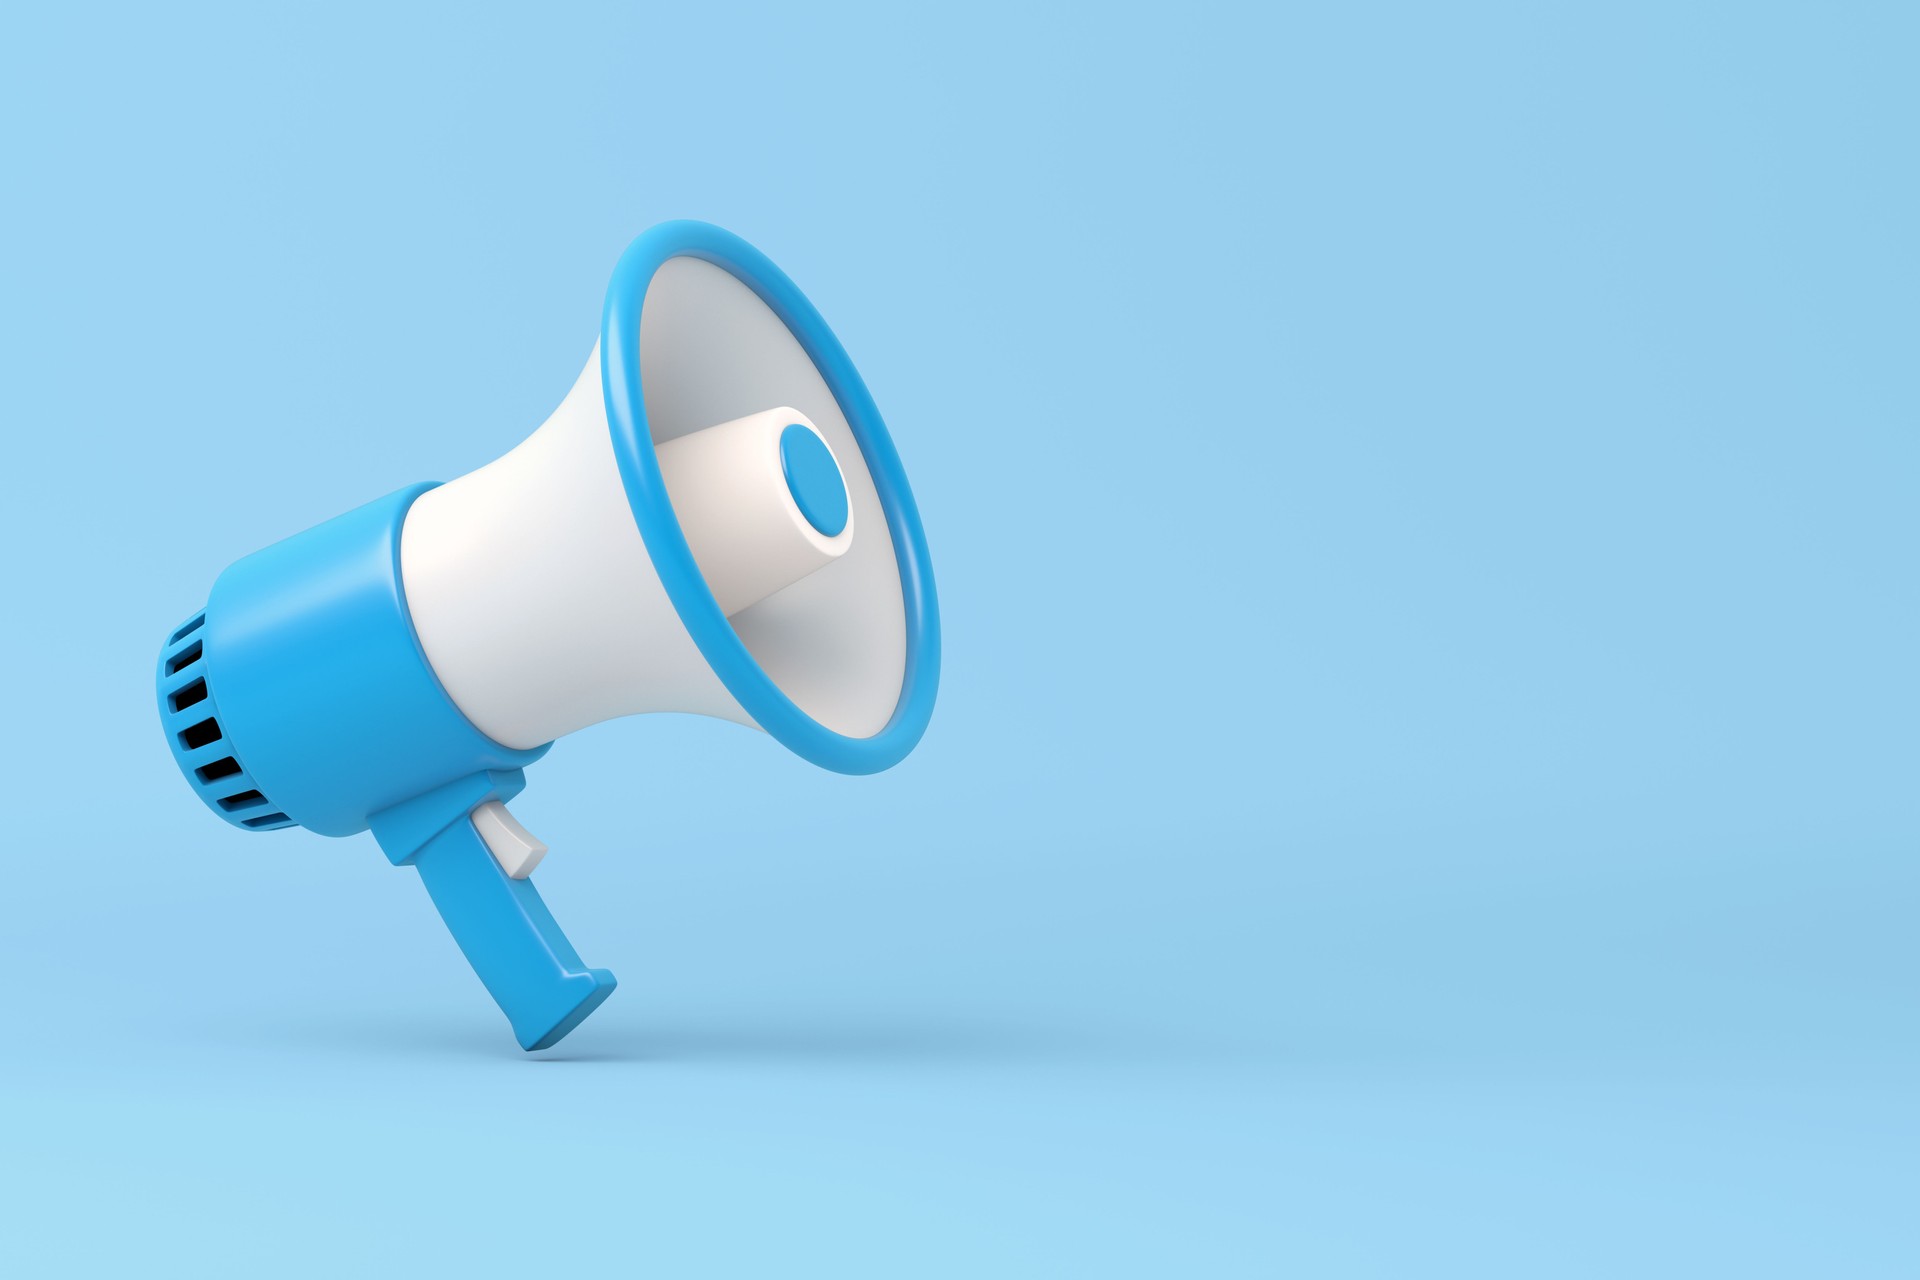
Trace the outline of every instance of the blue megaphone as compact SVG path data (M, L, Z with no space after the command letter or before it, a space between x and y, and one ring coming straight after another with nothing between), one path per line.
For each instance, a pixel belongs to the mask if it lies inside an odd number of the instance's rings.
M923 735L935 699L941 651L934 583L917 508L885 425L844 350L800 290L758 250L712 225L674 221L646 231L620 257L607 293L597 348L571 392L544 425L504 457L446 484L415 484L234 562L216 579L203 608L170 634L158 662L158 703L168 743L187 781L215 814L248 831L298 827L333 837L371 830L391 862L415 867L449 930L528 1051L555 1045L613 991L614 975L582 963L528 878L546 849L505 808L555 738L610 717L654 711L696 712L758 727L812 763L844 773L873 773L899 762Z

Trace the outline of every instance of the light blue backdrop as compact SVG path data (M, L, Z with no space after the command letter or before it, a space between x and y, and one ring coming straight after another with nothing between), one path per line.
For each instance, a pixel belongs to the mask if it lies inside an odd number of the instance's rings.
M1895 6L1365 6L1044 10L1027 3L946 8L352 8L14 12L0 34L0 217L10 798L0 950L0 1238L16 1274L493 1273L694 1276L1914 1275L1920 1127L1915 499L1920 470L1916 24ZM525 1059L408 876L360 840L236 833L204 813L167 760L150 703L155 647L232 558L413 480L457 475L506 450L553 407L588 354L610 265L639 229L677 215L712 219L758 243L807 289L863 367L915 480L942 590L948 655L941 707L921 751L888 776L830 777L739 728L667 717L602 726L556 747L516 809L555 848L539 880L584 953L624 979L616 998L557 1052Z

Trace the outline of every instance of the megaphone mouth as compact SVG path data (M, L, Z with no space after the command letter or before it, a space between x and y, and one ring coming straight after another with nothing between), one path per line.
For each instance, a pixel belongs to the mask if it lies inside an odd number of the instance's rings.
M653 227L630 243L613 272L603 312L600 348L602 388L616 459L636 524L671 603L708 664L743 710L774 738L806 760L838 772L860 774L882 771L904 758L924 733L935 699L941 659L936 595L924 533L906 475L879 411L841 344L799 288L760 251L720 227L696 221L674 221ZM883 728L869 736L845 735L819 720L786 693L749 650L711 592L673 512L647 416L642 367L641 322L648 289L658 271L672 259L686 257L710 263L743 284L782 322L820 375L851 430L881 507L896 561L905 629L905 658L897 701Z

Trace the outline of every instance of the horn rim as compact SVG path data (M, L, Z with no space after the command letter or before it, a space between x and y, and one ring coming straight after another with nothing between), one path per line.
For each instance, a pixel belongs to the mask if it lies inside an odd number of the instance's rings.
M775 739L811 763L848 775L878 772L902 760L924 735L936 696L941 652L937 597L923 528L909 482L883 418L843 346L798 286L767 257L740 237L711 224L684 219L660 224L639 235L624 251L610 280L601 325L602 392L620 474L638 528L673 607L709 665L742 708ZM779 688L742 642L707 586L673 512L646 419L639 337L644 300L654 275L669 259L681 256L697 258L725 270L754 292L786 326L816 367L849 424L873 480L891 536L900 580L906 635L906 659L895 709L882 729L867 738L841 734L812 717Z

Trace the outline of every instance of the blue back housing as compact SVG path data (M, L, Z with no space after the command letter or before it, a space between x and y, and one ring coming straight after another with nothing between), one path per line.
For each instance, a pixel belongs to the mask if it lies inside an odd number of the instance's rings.
M235 825L260 830L299 825L328 836L347 836L371 828L391 863L414 866L461 950L507 1017L523 1049L549 1048L594 1010L618 985L612 973L584 965L531 883L506 875L470 818L477 806L513 798L525 784L522 769L549 749L516 750L499 745L474 727L444 692L421 649L406 607L399 557L402 527L411 502L433 485L421 484L399 491L237 561L216 580L205 609L172 634L163 649L158 675L161 716L176 762L205 803Z
M373 814L470 774L519 769L543 756L548 746L522 751L499 745L476 729L445 694L419 645L408 614L399 567L400 534L408 507L431 483L406 488L243 558L219 575L200 621L170 638L159 665L161 713L176 760L203 800L229 822L258 829L297 824L322 835L345 836L369 829Z

